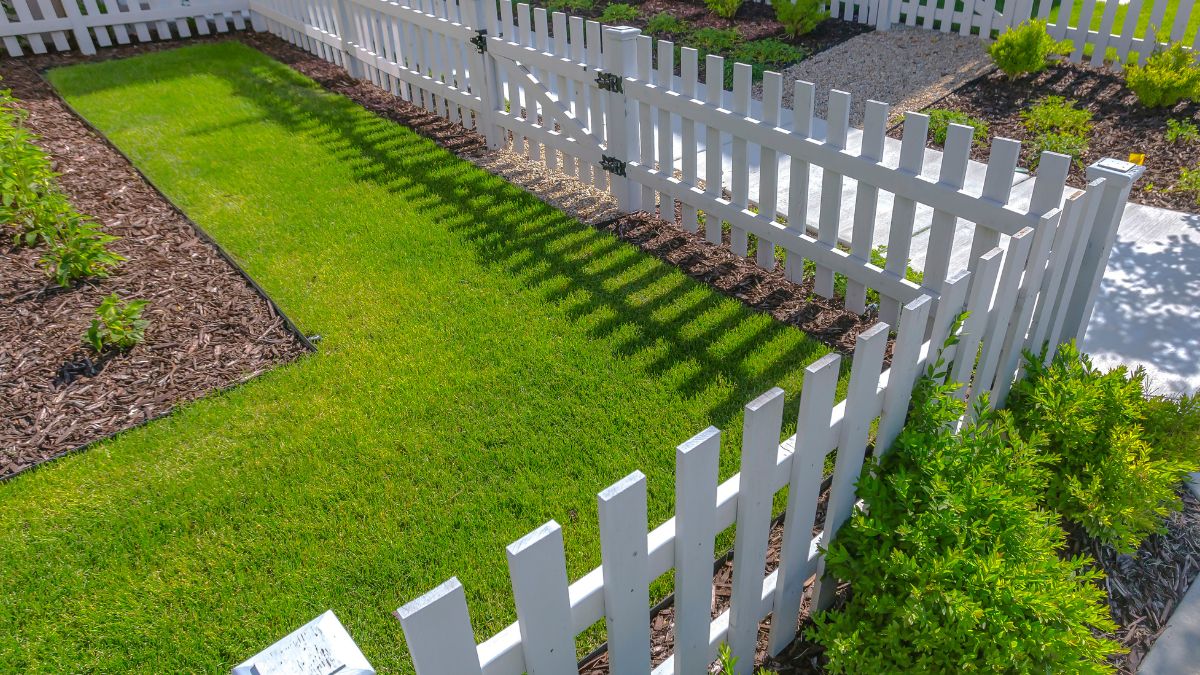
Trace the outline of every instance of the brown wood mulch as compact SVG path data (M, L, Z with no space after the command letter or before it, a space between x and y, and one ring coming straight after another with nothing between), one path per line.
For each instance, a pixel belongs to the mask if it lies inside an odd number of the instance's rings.
M42 248L11 248L10 234L4 234L0 259L0 480L39 463L165 414L181 403L242 382L306 352L306 346L276 310L206 238L132 167L121 154L74 116L34 69L47 63L46 59L0 60L0 76L29 113L27 127L42 138L37 143L49 153L63 190L79 211L97 219L108 233L122 237L110 247L128 259L112 276L63 290L51 285L36 264ZM140 298L150 301L144 315L150 322L144 343L123 354L94 355L80 341L102 297L115 292L125 299Z
M931 106L962 111L988 122L991 137L1005 137L1023 141L1020 165L1028 168L1033 157L1029 135L1020 116L1021 112L1048 94L1062 96L1093 113L1094 125L1087 151L1071 171L1071 183L1079 188L1085 185L1083 167L1106 157L1127 160L1131 153L1145 154L1146 173L1134 187L1130 199L1139 203L1193 213L1200 211L1200 193L1177 190L1181 168L1200 168L1200 140L1173 143L1166 140L1167 120L1174 119L1200 125L1200 103L1184 101L1169 109L1146 109L1125 85L1122 74L1083 65L1057 63L1040 73L1012 80L998 70L978 78ZM973 159L986 162L990 143L975 145Z

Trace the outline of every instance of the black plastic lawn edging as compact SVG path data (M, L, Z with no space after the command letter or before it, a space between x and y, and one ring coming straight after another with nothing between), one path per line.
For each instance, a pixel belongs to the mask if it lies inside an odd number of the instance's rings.
M291 319L266 292L234 259L222 246L167 197L156 184L145 175L130 158L65 100L45 77L45 70L36 70L37 74L71 114L128 164L139 177L180 217L191 226L201 240L213 248L224 262L232 267L259 297L266 301L272 313L283 320L286 331L299 341L307 353L315 353L317 349L313 341L319 341L319 335L311 339L303 333ZM171 414L176 410L175 404L152 416L144 416L139 422L123 429L106 434L40 462L35 463L6 476L0 477L0 484L64 457L78 453ZM229 391L254 380L270 371L273 367L258 374L227 385L209 390L193 401Z

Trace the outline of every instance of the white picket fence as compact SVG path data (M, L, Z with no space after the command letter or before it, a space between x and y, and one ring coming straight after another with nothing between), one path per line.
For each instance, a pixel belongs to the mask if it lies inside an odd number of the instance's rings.
M1020 231L1006 250L996 247L979 256L974 272L961 271L945 282L939 303L923 294L902 307L889 369L881 371L890 327L880 322L857 338L846 399L834 403L841 357L830 354L806 368L795 435L780 443L785 392L774 388L745 406L740 473L718 482L719 430L707 429L676 448L675 517L648 532L645 475L636 471L598 494L602 565L568 585L562 529L551 520L507 548L517 622L476 645L462 585L454 578L396 611L418 674L473 673L504 675L574 672L577 636L603 619L607 634L610 672L689 675L705 672L724 642L739 659L739 673L751 672L761 619L772 616L768 653L778 655L793 639L806 584L812 579L811 605L823 609L831 602L836 580L823 578L822 548L830 544L858 501L854 489L869 446L884 453L902 429L914 381L949 334L958 315L969 312L958 334L958 343L943 354L953 378L971 384L962 394L976 400L985 390L1002 400L1017 366L1005 348L1011 333L1026 347L1056 340L1063 323L1055 305L1078 274L1084 259L1084 225L1104 200L1104 179L1097 179L1085 190L1073 191L1061 208L1043 218L1043 227ZM652 669L648 605L650 584L674 571L674 653ZM714 619L712 561L715 535L736 524L731 605ZM764 575L774 495L785 487L789 489L778 568ZM826 455L837 450L824 522L815 523ZM996 376L987 366L994 354L1006 354ZM876 419L879 423L873 442L869 432Z
M95 54L98 47L183 38L245 29L251 13L247 0L5 0L0 6L0 38L9 56L18 57L26 53L43 54L52 50L61 52L78 50L85 54Z
M886 24L913 26L946 32L992 37L1031 18L1048 21L1048 31L1057 40L1070 39L1073 47L1068 59L1077 64L1084 59L1086 46L1091 45L1090 64L1100 66L1108 62L1113 68L1120 68L1125 64L1135 64L1168 43L1188 40L1185 45L1200 53L1200 32L1189 36L1185 30L1197 10L1196 0L1181 0L1171 9L1171 0L1133 0L1123 3L1113 0L1068 0L1062 3L1055 16L1051 17L1055 4L1047 0L960 0L890 0L890 16ZM1137 28L1141 15L1148 17L1145 26ZM1076 18L1072 21L1073 9L1077 9Z

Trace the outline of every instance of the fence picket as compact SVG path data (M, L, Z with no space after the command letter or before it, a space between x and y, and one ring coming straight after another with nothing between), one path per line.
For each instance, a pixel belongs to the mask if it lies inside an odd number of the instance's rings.
M903 306L892 354L892 364L889 372L888 387L884 397L881 416L876 435L876 452L881 456L890 450L891 445L903 427L913 386L920 374L921 349L933 301L929 295L923 295Z
M673 136L670 109L659 108L657 120L658 134L658 158L657 167L659 171L670 177L674 177ZM674 46L670 41L660 40L657 44L657 57L656 84L668 91L674 90ZM665 220L674 220L674 199L667 193L660 192L658 201L659 217Z
M752 672L762 602L763 580L762 571L767 551L773 491L757 488L739 491L738 499L731 603L729 613L729 631L728 642L733 655L739 660L737 674L741 675ZM776 387L745 405L740 480L745 486L763 486L771 484L770 473L775 469L784 405L784 391Z
M900 276L905 276L910 256L912 235L915 222L916 202L913 198L895 193L888 238L885 271ZM898 171L913 177L921 176L923 169L929 120L927 115L909 112L905 114ZM881 299L880 319L893 325L898 317L902 299L883 295Z
M710 427L678 447L676 451L676 505L674 555L675 559L674 674L681 675L703 672L708 666L708 652L712 599L712 561L714 550L720 440L720 430Z
M453 577L436 588L398 609L395 613L401 624L417 675L438 675L444 673L453 673L465 675L479 675L481 671L464 591L457 577Z
M852 362L851 374L846 397L846 410L853 410L855 415L843 417L841 432L837 444L838 449L827 503L825 519L821 537L821 545L826 548L834 542L838 529L849 518L856 499L854 485L862 470L869 428L879 411L877 390L889 329L886 323L878 323L857 337ZM818 610L827 608L834 598L837 581L824 577L825 560L821 558L816 571L817 580L813 590L812 607Z
M841 173L825 168L822 177L821 198L818 231L818 240L830 246L837 244L839 232L843 182L843 177ZM840 152L846 148L851 98L851 93L832 89L829 93L826 145ZM814 292L826 298L832 297L834 290L834 270L818 265L815 271Z
M878 187L861 184L857 188L850 253L865 263L870 263L870 254L872 249L874 229L878 206ZM866 103L860 156L877 162L882 161L889 108L887 104L873 100ZM866 311L866 285L858 280L848 277L846 287L845 308L852 313L861 314Z
M777 656L794 638L804 587L814 568L809 557L813 526L823 471L824 459L833 442L830 432L830 412L834 403L841 360L840 355L832 352L805 368L790 475L788 499L779 556L779 571L775 591L773 616L768 649L768 655Z
M650 668L650 637L647 544L647 501L646 478L640 471L636 471L598 494L598 499L605 610L610 671L616 673L648 672Z
M925 264L923 284L928 288L939 288L947 277L958 219L958 215L938 209L933 213ZM974 127L958 124L950 124L948 130L940 170L939 183L961 190L964 184L974 133Z
M649 168L653 168L655 144L654 131L654 112L647 102L641 101L637 103L638 117L638 124L639 161ZM651 82L653 39L647 35L638 35L636 39L636 65L635 76L644 82ZM648 185L641 185L640 198L636 208L653 213L656 198L654 189Z
M759 147L760 157L760 171L757 201L760 214L774 221L778 212L778 157L773 147L764 145ZM766 72L763 76L763 122L773 127L779 127L782 102L782 75L774 72ZM757 243L756 263L763 269L774 270L776 265L775 256L775 245L773 241L760 237Z
M506 548L521 640L524 665L529 675L553 675L576 671L575 651L562 531L557 522L551 520Z
M747 140L739 135L732 135L731 153L732 165L731 188L731 203L737 210L746 210L749 205L749 165ZM752 66L742 63L734 63L732 99L734 114L743 118L749 115L751 98ZM730 248L736 256L745 256L748 252L748 236L746 230L731 222L730 235Z
M694 189L698 186L698 144L696 134L696 123L689 117L681 115L681 141L682 177L685 185ZM695 99L697 95L698 67L698 52L695 48L685 47L680 50L681 89L681 94L689 99ZM681 209L682 227L689 232L697 232L699 228L697 209L690 199L682 199Z
M790 164L788 227L800 233L805 233L807 229L808 200L810 175L810 163L792 153ZM814 83L795 80L793 92L793 108L794 126L793 135L806 139L811 138L814 112L815 88ZM786 273L790 281L801 283L803 275L803 257L796 252L788 250L786 254Z
M999 203L1007 203L1010 197L1021 147L1020 142L1010 139L997 137L993 140L989 153L989 157L981 196ZM974 270L974 266L981 255L1000 244L1000 233L983 223L977 223L974 228L968 269Z
M965 399L981 341L987 326L989 308L1003 258L1003 248L996 247L979 257L972 274L966 309L968 315L964 322L960 336L960 341L956 348L956 357L951 370L951 381L965 385L957 393Z
M706 166L705 181L706 191L713 199L720 199L722 195L722 170L721 133L718 127L708 125L706 129L706 139L705 146ZM724 59L720 56L708 54L705 63L705 91L707 103L718 107L722 105ZM718 245L722 245L722 223L709 212L705 219L705 235L708 242Z

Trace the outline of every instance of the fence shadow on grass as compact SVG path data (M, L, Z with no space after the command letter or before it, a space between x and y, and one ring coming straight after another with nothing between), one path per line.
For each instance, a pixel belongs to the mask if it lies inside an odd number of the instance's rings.
M448 228L478 262L517 280L522 288L553 304L595 340L605 343L616 357L635 360L647 375L672 378L672 387L685 397L705 402L710 423L722 428L740 428L741 406L773 385L786 383L792 394L787 419L795 419L801 368L830 350L802 332L737 303L691 279L634 247L543 205L527 192L478 170L463 171L463 161L413 132L367 112L351 100L330 95L283 64L272 61L251 68L222 66L215 55L207 67L194 58L181 65L184 75L203 70L207 76L225 79L233 94L253 102L264 119L319 142L350 168L355 179L381 186L427 216L430 227ZM218 46L191 49L251 49L236 42ZM730 388L723 396L704 396L713 386ZM459 251L428 251L429 255L458 255ZM193 128L193 136L215 132Z

